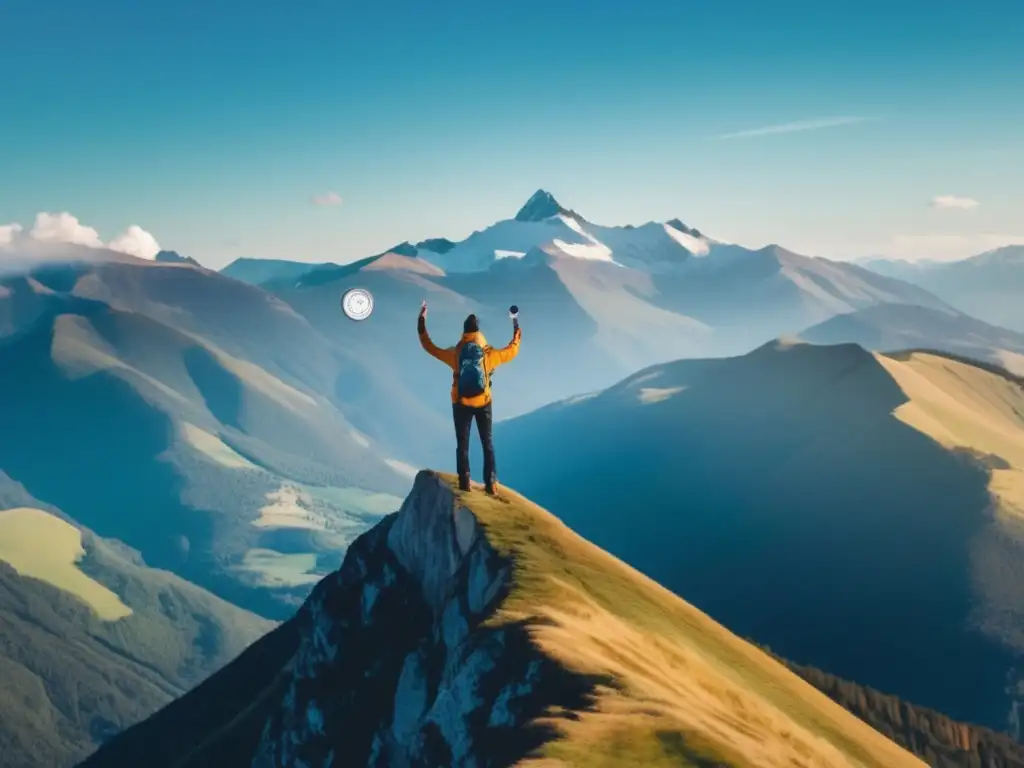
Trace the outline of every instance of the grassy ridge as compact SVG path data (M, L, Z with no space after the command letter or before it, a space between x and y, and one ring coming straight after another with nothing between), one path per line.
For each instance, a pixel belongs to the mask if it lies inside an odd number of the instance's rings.
M763 652L746 643L674 595L580 537L548 513L507 489L499 501L475 492L458 494L484 526L489 542L515 563L514 589L491 622L531 619L533 636L539 647L574 671L608 676L615 682L600 691L595 712L578 713L577 719L555 719L561 737L544 747L541 763L581 766L721 764L735 766L816 765L897 767L922 765L919 761L854 717ZM454 477L444 476L455 490Z

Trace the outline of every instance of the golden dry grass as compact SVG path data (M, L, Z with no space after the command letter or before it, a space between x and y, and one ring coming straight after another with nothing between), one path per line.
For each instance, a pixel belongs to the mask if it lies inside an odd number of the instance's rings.
M6 562L21 575L42 581L77 597L93 609L100 618L110 621L128 617L133 611L113 592L81 571L76 564L84 554L80 531L68 523L42 510L31 508L15 508L0 512L0 560Z
M922 768L923 764L760 651L739 638L661 586L580 537L550 514L505 488L500 499L493 499L476 490L456 497L476 514L492 546L515 560L514 589L492 621L498 623L532 617L544 619L530 624L536 645L570 669L589 674L611 675L617 686L599 691L597 710L574 719L553 719L561 736L545 746L542 753L523 762L533 768L560 766L584 767L722 765L773 768ZM443 476L454 487L454 477Z
M878 359L910 400L895 411L896 418L950 449L965 449L999 457L1008 467L992 469L990 487L1000 512L1013 516L1024 516L1024 388L998 374L935 354L915 353L904 361L878 355Z

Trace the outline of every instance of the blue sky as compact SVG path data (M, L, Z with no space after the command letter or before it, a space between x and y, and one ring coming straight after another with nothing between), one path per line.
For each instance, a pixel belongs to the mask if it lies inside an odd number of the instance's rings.
M299 2L5 0L0 6L0 72L7 73L0 102L0 220L30 227L38 211L69 212L108 240L134 223L168 246L216 267L242 255L346 262L402 241L442 235L457 239L513 213L541 186L592 220L611 225L677 217L711 234L753 246L775 241L804 252L842 257L883 253L907 257L963 255L1024 236L1024 3L1019 0L779 0L590 0L491 2L460 0L303 0ZM344 201L337 205L314 205L311 198L333 192ZM945 207L928 204L939 195L955 198Z

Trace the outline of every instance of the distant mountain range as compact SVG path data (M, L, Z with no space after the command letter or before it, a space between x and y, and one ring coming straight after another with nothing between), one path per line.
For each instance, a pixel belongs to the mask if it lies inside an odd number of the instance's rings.
M409 481L351 425L327 396L341 365L334 352L293 310L260 290L192 266L139 261L43 266L26 276L4 280L7 338L0 341L0 368L19 371L0 380L0 427L7 436L25 435L0 444L0 467L37 496L102 536L117 538L139 550L149 564L173 571L242 606L271 617L286 617L318 576L335 567L354 526L396 502Z
M179 259L144 261L98 252L63 249L61 258L30 261L21 273L0 279L0 371L0 482L0 762L7 768L71 765L114 734L195 685L292 612L320 577L338 567L348 542L397 505L412 476L353 427L329 396L345 359L289 307L265 292Z
M1005 368L1009 372L1024 376L1024 334L991 325L959 312L903 304L880 304L850 313L836 316L802 332L798 338L811 343L822 345L856 343L866 349L887 352L915 349L929 349L952 353Z
M987 322L1024 333L1024 245L1014 245L994 250L963 260L952 262L912 262L878 259L865 261L862 265L876 272L914 283L942 298L959 309Z
M579 532L686 598L734 631L765 644L783 656L939 710L955 718L1000 729L1017 727L1014 714L1022 698L1024 596L1018 588L1024 544L1019 521L1024 505L1024 386L1006 371L927 352L880 357L853 344L820 346L793 341L772 343L741 357L682 361L648 368L597 394L570 399L496 426L501 471Z
M38 244L31 252L1 251L0 350L0 385L0 679L18 683L0 695L0 752L31 766L34 743L53 765L66 765L219 668L254 637L290 616L325 576L330 584L350 543L397 508L419 466L453 464L448 372L420 350L413 329L421 299L429 302L428 327L437 344L455 344L467 313L477 313L493 345L511 337L507 306L519 304L524 335L521 356L494 376L500 475L543 501L573 526L745 635L787 656L967 720L1002 728L1018 690L1001 693L997 681L1016 668L1019 600L1014 587L1019 538L1011 522L1017 498L1017 391L1012 374L1024 353L1021 334L973 318L945 294L855 265L802 256L775 245L755 250L719 241L677 219L634 226L599 226L540 190L514 216L457 241L433 237L344 265L240 259L218 274L171 250L149 262L102 249ZM222 743L208 725L252 703L298 639L300 621L286 621L205 689L158 716L137 734L185 716L184 733L210 736L208 755L253 724L261 702ZM338 299L350 287L370 288L376 298L374 315L359 324L341 314ZM916 753L941 746L877 713L900 704L889 702L871 710ZM882 352L930 347L952 355L873 356L848 341ZM921 671L955 657L963 663L942 676ZM995 263L1012 285L1013 259ZM920 605L926 618L911 621L906 604ZM972 692L970 701L949 693L956 684ZM1000 501L994 517L983 511L990 497Z
M359 405L356 426L406 460L422 465L439 462L451 452L430 437L448 431L445 372L422 353L411 329L421 299L429 301L428 328L439 343L454 344L466 314L476 312L491 343L506 343L508 305L520 305L524 339L519 360L495 376L496 412L500 418L521 414L559 398L608 385L643 366L677 358L741 353L783 333L795 333L837 314L894 301L948 311L948 305L922 289L853 265L802 256L775 245L755 251L715 240L677 220L633 226L597 226L539 190L515 216L486 228L459 242L438 238L416 244L402 243L384 253L343 266L317 265L296 277L297 264L275 264L261 284L307 319L319 332L374 372L371 377L353 376L339 380L339 397ZM352 287L370 288L376 299L373 317L354 325L338 311L340 294ZM412 420L423 427L411 436L406 426Z
M313 264L306 262L253 258L239 258L220 270L221 274L243 282L255 285L281 280L293 280L312 270L320 267L337 266L333 264Z

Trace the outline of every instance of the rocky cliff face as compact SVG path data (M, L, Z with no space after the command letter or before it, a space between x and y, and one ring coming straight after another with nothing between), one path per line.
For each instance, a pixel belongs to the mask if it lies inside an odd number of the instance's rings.
M579 706L589 686L539 654L520 625L487 626L484 622L510 587L511 564L491 549L473 513L453 503L453 492L433 474L420 473L400 512L386 519L351 545L341 570L320 582L298 616L301 637L297 651L285 668L281 702L264 726L252 768L287 766L485 766L510 763L545 737L540 731L525 732L523 726L550 705Z
M850 684L795 667L798 674L843 706L836 706L790 672L663 589L578 537L552 516L510 491L500 502L477 492L466 497L451 491L453 479L422 472L402 508L352 543L340 570L320 582L299 612L193 691L102 747L82 768L356 768L498 768L535 756L546 765L597 765L625 768L641 765L728 765L908 768L921 765L896 740L935 768L1020 768L1012 742Z

